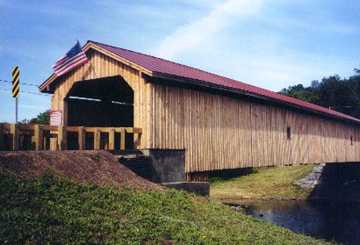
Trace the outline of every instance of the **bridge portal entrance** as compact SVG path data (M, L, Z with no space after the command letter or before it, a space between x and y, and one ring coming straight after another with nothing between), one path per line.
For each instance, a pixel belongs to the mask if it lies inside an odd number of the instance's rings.
M70 90L65 99L67 105L66 122L66 126L75 126L101 128L134 128L134 91L124 79L119 76L101 78L76 82ZM75 149L79 148L78 143L78 137L77 133L70 133L67 135L68 141L68 149ZM93 144L94 133L87 133L85 140L86 143L85 149L92 149L96 148ZM107 147L109 136L107 132L100 132L101 149L106 149ZM126 149L133 149L133 135L126 133ZM120 140L120 132L115 132L115 148L119 150Z

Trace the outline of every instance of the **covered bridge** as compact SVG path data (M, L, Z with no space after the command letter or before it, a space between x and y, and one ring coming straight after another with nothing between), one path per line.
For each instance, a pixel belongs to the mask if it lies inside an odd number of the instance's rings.
M141 140L136 147L140 150L152 150L167 152L177 150L184 152L184 169L188 176L198 176L209 171L238 168L309 163L338 162L360 162L360 120L338 112L254 86L194 68L144 54L92 41L88 41L83 48L88 58L89 62L59 77L52 75L40 86L41 92L52 94L51 109L61 114L61 124L71 126L83 126L116 127L121 126L142 128Z

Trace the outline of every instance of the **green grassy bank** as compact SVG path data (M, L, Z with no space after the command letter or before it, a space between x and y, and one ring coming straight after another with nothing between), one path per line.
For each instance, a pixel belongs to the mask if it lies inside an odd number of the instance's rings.
M100 187L88 184L76 184L66 179L48 174L42 177L32 180L22 180L8 174L0 173L0 243L19 244L157 244L164 240L175 240L175 244L323 244L325 243L264 222L234 211L228 207L217 202L211 201L174 190L146 192L129 189L117 189L109 187Z
M223 201L235 201L242 199L306 199L310 193L310 190L305 190L294 184L294 181L301 179L310 173L314 166L312 165L302 165L300 166L292 166L254 169L251 173L248 174L230 178L215 178L211 179L211 190L210 196Z

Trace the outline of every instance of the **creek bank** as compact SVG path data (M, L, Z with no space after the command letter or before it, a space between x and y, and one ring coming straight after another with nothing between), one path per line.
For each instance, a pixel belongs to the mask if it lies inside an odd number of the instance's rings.
M318 201L300 201L296 200L292 201L286 200L280 201L276 200L268 201L255 201L233 206L231 206L234 210L239 212L291 230L296 233L300 233L317 238L333 241L348 245L357 245L360 240L360 203L348 202Z
M314 167L311 165L299 165L295 166L277 167L262 168L258 168L241 175L236 176L232 176L229 178L225 177L210 179L211 186L210 191L210 197L221 201L227 203L237 202L247 200L302 200L307 199L311 192L311 190L303 188L293 183L294 182L305 177L311 173Z
M218 179L212 182L212 191L213 197L228 205L237 212L248 215L291 230L295 232L348 245L356 245L360 239L360 163L330 163L328 164L294 166L258 169L243 175L225 179Z
M316 166L315 166L312 171L308 175L301 179L295 181L294 184L300 186L301 188L313 190L319 183L323 170L326 165L327 164L320 164Z
M242 175L230 178L215 179L211 182L210 197L219 200L224 203L246 203L254 201L267 200L309 200L339 202L360 202L360 163L328 163L330 164L308 165L293 166L270 168L254 169L252 172Z

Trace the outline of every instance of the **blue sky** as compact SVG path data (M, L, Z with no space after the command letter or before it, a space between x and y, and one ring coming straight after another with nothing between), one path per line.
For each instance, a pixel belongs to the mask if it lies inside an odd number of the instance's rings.
M10 80L10 71L15 64L21 67L21 82L40 84L51 72L51 65L64 54L79 40L83 43L89 39L151 54L203 69L276 91L293 84L301 83L308 84L325 76L336 74L345 77L352 74L353 68L360 67L360 1L310 0L295 1L291 0L229 0L225 1L183 0L120 1L116 0L89 1L18 1L0 0L0 79ZM20 119L30 118L50 107L50 96L21 93L20 102ZM8 84L0 81L0 121L14 121L14 102L10 95ZM35 86L22 86L22 91L39 92Z

